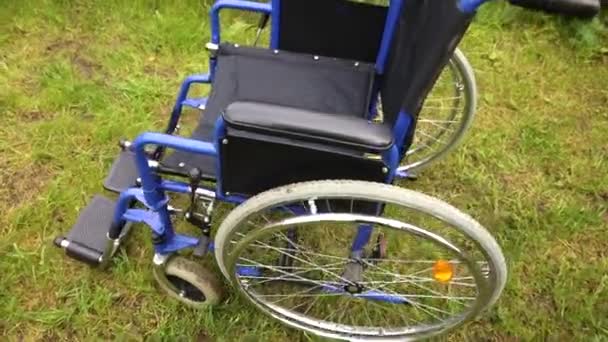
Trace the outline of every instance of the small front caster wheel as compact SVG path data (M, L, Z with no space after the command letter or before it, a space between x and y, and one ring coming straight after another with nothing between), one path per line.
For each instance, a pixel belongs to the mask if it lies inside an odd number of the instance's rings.
M171 297L193 308L199 309L218 304L221 300L223 296L222 288L216 276L198 263L179 256L174 256L164 266L164 268L154 268L154 276L161 288Z

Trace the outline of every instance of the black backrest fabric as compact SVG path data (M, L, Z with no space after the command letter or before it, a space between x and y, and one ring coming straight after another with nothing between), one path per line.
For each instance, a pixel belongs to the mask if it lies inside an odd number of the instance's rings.
M348 0L280 0L280 22L279 49L291 51L374 63L376 60L383 34L387 11L386 7L353 2Z
M371 100L370 96L374 75L374 66L366 63L358 63L330 58L315 58L311 55L298 54L285 51L274 51L268 49L222 44L218 52L218 63L212 93L213 102L208 105L206 112L220 113L231 103L237 101L253 101L320 112L365 117Z
M466 31L474 14L463 13L458 7L458 0L405 0L402 9L402 13L393 39L388 61L381 83L381 91L383 110L386 122L394 123L400 110L417 117L426 97L443 69L448 62L460 40Z

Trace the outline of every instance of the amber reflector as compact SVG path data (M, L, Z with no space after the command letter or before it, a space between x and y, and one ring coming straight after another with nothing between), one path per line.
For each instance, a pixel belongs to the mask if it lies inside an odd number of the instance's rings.
M433 276L436 281L443 283L447 283L451 281L454 275L454 270L453 266L449 261L445 260L437 260L433 266Z

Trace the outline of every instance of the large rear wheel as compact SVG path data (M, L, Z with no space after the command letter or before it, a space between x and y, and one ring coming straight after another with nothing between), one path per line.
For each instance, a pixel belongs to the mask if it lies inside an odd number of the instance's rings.
M501 249L491 235L475 220L442 201L416 192L389 185L356 181L321 181L290 185L265 192L247 201L230 213L220 227L216 236L216 259L224 276L249 300L266 313L286 324L321 336L349 340L363 339L388 340L429 337L446 332L471 319L496 301L504 287L507 271Z
M474 73L470 64L462 52L457 49L435 84L424 105L418 117L413 144L408 151L399 169L400 174L414 174L443 158L455 148L467 133L474 119L476 107L477 91Z

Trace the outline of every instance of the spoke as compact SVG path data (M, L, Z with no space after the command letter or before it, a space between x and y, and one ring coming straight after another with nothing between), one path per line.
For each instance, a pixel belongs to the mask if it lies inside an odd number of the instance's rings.
M335 273L321 268L320 271L327 274L331 275L343 281L348 284L352 284L352 281L349 280ZM320 267L320 266L309 261L298 257L293 255L289 255L290 257L303 263L315 266ZM285 255L281 248L270 246L259 241L256 241L264 246L263 247L273 250L278 251L283 254Z
M405 279L401 277L401 275L390 272L387 271L372 264L368 263L364 260L361 260L367 265L378 269L383 272L384 272L385 275L389 275L395 277L399 279L403 279L408 283L420 288L433 294L441 296L442 294L425 286L422 285L408 279Z
M298 252L302 254L306 252L304 252L304 247L293 241L287 237L286 237L284 233L280 232L273 235L276 237L278 237L290 245L291 245L291 248L286 248L290 255L293 255L294 252ZM308 261L312 262L308 255L304 255Z
M342 293L333 293L313 294L301 294L295 293L297 294L292 294L284 295L280 294L272 295L256 295L259 297L271 298L280 297L278 298L284 297L288 298L295 297L328 297L343 296L346 294ZM314 286L319 288L319 285ZM272 302L275 303L277 302Z
M410 304L417 308L422 310L426 312L435 318L439 320L440 318L424 308L432 309L436 311L444 312L450 315L450 313L434 307L423 304L411 299L403 298ZM397 293L389 289L383 289L393 295L399 297L401 296ZM373 289L376 291L381 291L378 289Z
M329 321L331 317L332 317L336 314L338 310L330 310L330 312L328 316L324 316L322 319L324 321Z
M442 101L451 100L458 100L462 99L463 96L454 96L456 97L452 97L434 98L427 98L425 101L425 103Z
M245 276L239 276L239 279L256 280L263 280L261 281L252 283L248 286L255 286L263 284L268 282L279 281L287 282L302 283L309 284L314 282L311 280L306 278L302 279L297 277L292 278L288 278L287 275L277 277L267 277ZM342 286L343 284L336 282L330 282L326 281L324 285L331 285ZM302 273L289 273L289 275L294 276L300 275ZM260 267L262 266L257 266Z
M442 296L436 295L429 295L407 294L401 294L395 293L390 295L402 299L409 302L413 298L418 298L425 299L423 298L436 299L443 299L452 300L461 303L461 301L467 301L476 300L476 297L465 296L455 297L457 296L441 295ZM382 292L381 290L392 291L382 287L380 288L375 288L374 290Z
M421 283L438 283L435 279L431 278L421 277L414 277L408 278L408 276L403 276L400 280L388 281L372 281L359 283L365 285L365 284L388 285L392 284ZM478 287L473 283L468 283L451 281L446 285L452 285L472 287ZM382 274L384 273L372 272L368 272L371 273L378 274Z
M421 311L431 316L437 320L441 320L440 319L438 316L431 312L425 309L418 303L414 301L409 302L411 303L416 310L420 312Z
M364 312L368 321L371 327L374 324L369 313L366 306L365 308L364 306ZM370 303L373 303L371 300Z
M415 150L419 148L418 146L420 145L424 147L425 148L429 149L433 148L429 145L420 141L415 141L413 145L413 150Z
M294 273L292 273L286 272L282 270L278 270L276 271L280 273L290 277L295 275L296 278L305 282L308 282L316 285L323 286L327 285L327 283L323 283L310 279L302 277ZM254 264L253 266L263 267L267 266L242 257L240 259L241 259ZM264 282L259 282L258 285Z
M452 128L450 128L450 125L443 125L430 121L424 121L420 120L419 122L427 123L431 125L441 129L443 135L443 132L455 132L456 130Z
M301 249L297 250L302 253L307 253L308 255L322 257L330 259L334 259L343 260L348 262L352 261L351 259L337 256L318 253L306 251ZM291 250L284 248L270 246L266 244L262 243L258 240L255 241L262 244L258 245L252 244L252 246L262 248L279 251L280 252L287 251L291 251ZM297 244L293 244L297 247L300 246Z
M347 311L348 311L348 308L345 309L341 307L344 305L342 301L340 305L340 310L338 311L341 311L337 321L339 323L343 322L342 321L342 319Z
M416 133L417 135L418 133L428 138L433 139L433 140L443 144L445 142L442 140L425 133L421 130L417 130Z
M245 276L243 277L239 276L240 278L249 279L264 279L263 281L257 282L253 285L258 285L272 281L277 281L282 280L289 281L287 280L295 281L292 279L288 279L287 276L298 276L296 279L300 279L300 281L304 280L304 282L313 282L315 281L305 278L299 276L300 275L308 272L317 270L321 270L321 267L316 268L308 269L296 272L288 272L281 270L275 270L284 275L280 277L261 277ZM270 266L258 263L258 265L248 265L251 266L255 266L265 268L273 271L276 267L274 266ZM332 266L344 263L342 262L334 264L327 265ZM335 284L342 285L342 283L336 282L332 282ZM338 270L342 268L336 268Z
M365 260L375 262L380 262L401 263L410 264L417 263L428 264L432 264L436 263L436 260L408 260L398 259L376 258L365 258ZM461 262L457 260L452 260L451 259L450 264L460 264Z
M408 318L405 317L403 312L404 311L400 310L400 307L393 305L388 306L382 305L375 301L371 300L367 301L367 304L372 304L370 305L379 308L392 314L394 312L388 308L396 308L399 313L399 314L403 321L407 322Z
M264 214L260 214L260 218L261 217L267 222L265 223L270 223L273 222L269 220Z
M264 228L262 227L264 226L261 226L251 221L247 221L247 223L255 228L260 229ZM235 234L242 236L246 236L242 233L238 232Z
M293 270L298 270L311 271L316 269L316 268L297 266L281 266L273 265L271 266L266 267L268 268L279 269L288 270L286 271ZM336 263L332 264L328 264L331 265L341 265L347 263L344 261ZM239 266L243 267L252 266L254 265L238 264L237 263L237 267ZM326 267L329 269L340 269L340 267Z
M321 297L318 297L316 298L312 301L304 312L304 313L302 314L307 315L310 310L314 305Z
M443 120L425 119L419 119L418 122L430 123L434 123L438 124L443 123L449 123L449 124L453 123L457 123L460 121L454 120Z
M452 315L452 313L444 310L442 310L430 305L423 304L419 302L413 300L409 300L410 303L416 306L418 306L432 310L438 312L443 313L448 315ZM439 317L432 315L437 318Z
M303 295L315 289L320 287L319 285L315 285L315 286L309 288L295 293L290 295L258 295L258 297L274 297L281 296L286 297L273 302L272 303L272 304L276 304L292 296Z
M413 300L404 298L408 303L412 305L416 308L422 310L426 312L435 318L439 320L439 317L429 311L423 308L427 307L431 308L430 306L425 305ZM401 295L389 289L382 289L392 295L394 295L398 297L402 296ZM443 311L443 310L432 307L432 309L436 310L437 311ZM383 292L376 288L374 288L373 291Z
M432 290L428 289L426 290L435 294L433 295L409 294L400 294L385 287L388 285L383 285L375 288L369 287L374 291L383 292L387 292L391 293L394 297L400 298L411 304L434 309L434 310L451 314L445 311L413 300L414 298L421 299L445 299L457 303L466 307L467 306L463 301L472 301L476 300L476 297L464 296L460 296L460 297L444 295Z

